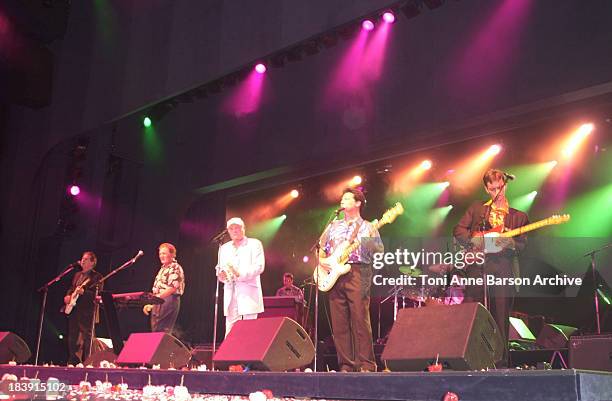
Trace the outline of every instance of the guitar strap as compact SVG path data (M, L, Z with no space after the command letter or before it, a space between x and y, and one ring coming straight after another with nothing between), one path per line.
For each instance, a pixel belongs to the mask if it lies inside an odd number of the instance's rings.
M356 226L354 230L349 239L349 244L352 244L357 237L358 233L363 222L363 220L361 220Z

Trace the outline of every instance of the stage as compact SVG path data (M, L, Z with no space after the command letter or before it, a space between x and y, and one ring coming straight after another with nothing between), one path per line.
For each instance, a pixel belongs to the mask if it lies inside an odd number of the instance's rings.
M174 386L183 383L191 393L235 395L245 395L266 389L271 390L275 397L351 400L400 400L439 401L448 392L456 393L461 401L521 401L525 400L578 401L612 400L612 373L571 369L565 370L499 370L463 372L449 371L432 373L424 372L353 373L251 372L242 373L215 371L191 371L140 369L128 368L120 369L78 368L1 365L0 373L12 373L19 377L37 377L44 381L49 377L56 377L61 383L77 384L86 378L90 383L107 380L114 384L124 382L132 389L139 389L148 384Z

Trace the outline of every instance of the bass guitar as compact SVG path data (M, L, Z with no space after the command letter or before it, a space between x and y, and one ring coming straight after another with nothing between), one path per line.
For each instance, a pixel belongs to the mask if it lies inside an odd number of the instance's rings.
M349 272L351 267L350 264L347 264L350 254L356 250L361 244L357 238L351 242L345 241L338 245L332 254L325 258L321 258L319 264L316 268L313 277L320 291L327 292L334 286L339 277ZM371 222L378 229L384 225L392 223L399 215L403 214L404 209L401 203L397 202L393 207L384 213L380 220ZM330 266L329 272L320 264L325 264Z

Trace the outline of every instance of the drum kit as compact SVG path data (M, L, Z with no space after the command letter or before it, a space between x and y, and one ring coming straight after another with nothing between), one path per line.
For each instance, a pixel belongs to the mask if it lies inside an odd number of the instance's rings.
M380 301L378 309L379 317L379 324L378 333L380 338L381 305L393 299L393 321L396 320L399 309L412 307L415 308L462 304L464 297L464 288L456 285L451 285L453 275L458 274L453 265L443 264L435 264L419 268L402 266L398 269L402 274L416 278L414 285L395 286L388 292L387 296ZM428 279L421 279L426 276Z

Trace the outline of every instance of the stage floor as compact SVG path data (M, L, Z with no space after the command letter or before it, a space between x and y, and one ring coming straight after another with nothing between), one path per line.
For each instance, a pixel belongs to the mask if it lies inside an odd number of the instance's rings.
M128 368L118 369L49 367L22 365L18 366L0 365L0 373L11 373L18 376L35 377L45 380L49 377L54 377L67 384L77 384L86 378L91 384L97 380L108 381L114 384L124 382L131 388L141 388L148 384L173 386L182 383L193 393L246 395L265 389L271 390L275 397L351 400L398 400L439 401L449 391L457 394L462 401L524 401L529 400L572 401L576 400L591 401L612 400L612 373L569 369L565 370L501 370L462 372L449 371L432 373L424 372L354 373L249 372L245 373L139 369Z

